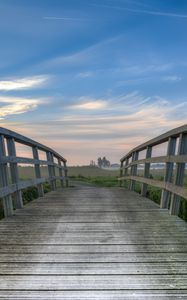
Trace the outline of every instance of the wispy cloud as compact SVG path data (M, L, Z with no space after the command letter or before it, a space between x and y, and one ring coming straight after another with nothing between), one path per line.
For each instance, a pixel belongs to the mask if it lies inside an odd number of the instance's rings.
M3 119L10 115L21 114L31 111L37 108L43 101L42 99L23 98L11 97L0 97L0 119Z
M77 78L88 78L93 76L94 74L94 72L90 71L86 71L88 72L81 72L76 75Z
M65 21L81 21L86 19L77 18L69 17L54 16L44 16L43 19L45 20L56 21L60 20Z
M4 91L19 90L30 89L43 86L49 79L49 76L45 75L41 75L39 76L35 76L22 78L18 78L7 80L0 80L0 90Z
M129 93L111 97L96 98L88 96L84 96L77 98L73 99L74 103L70 105L65 104L64 107L67 113L63 118L64 121L78 121L77 117L76 110L79 110L79 121L84 123L85 122L89 122L91 115L92 121L95 117L100 119L105 124L107 119L111 120L111 115L113 116L113 120L125 122L138 121L141 123L141 116L145 113L149 111L152 113L151 119L153 119L155 114L153 112L158 110L160 115L162 114L160 111L160 107L162 107L163 114L164 116L169 115L175 111L176 112L187 104L187 100L181 101L177 104L172 104L171 106L172 101L156 95L154 96L145 96L136 91ZM134 119L135 114L140 115L140 120ZM74 110L76 115L72 115L72 113L67 109ZM87 115L85 119L84 111L87 111ZM93 111L96 110L96 112Z
M116 72L124 72L133 75L141 75L143 74L155 72L155 73L164 72L165 72L172 69L174 66L174 64L172 63L155 63L155 64L137 65L124 66L123 68L116 68Z
M65 156L68 160L69 164L88 163L91 159L95 159L102 154L105 155L113 161L119 161L120 157L139 144L160 134L175 127L182 125L186 123L187 114L183 108L187 106L187 101L181 100L178 104L174 104L171 100L156 96L146 97L137 92L132 93L115 97L108 99L109 103L104 110L100 109L96 110L94 114L90 117L87 109L85 114L83 109L78 113L74 110L69 110L68 114L60 117L55 120L49 121L28 122L13 124L7 122L6 126L23 134L31 137L54 148ZM116 106L120 114L115 114L113 110L108 112L111 106ZM96 103L98 100L97 98L92 98L92 102ZM99 100L106 102L105 98ZM101 110L101 114L97 113ZM1 123L3 127L3 121Z
M169 76L165 76L163 77L163 81L173 82L177 82L182 80L183 79L179 76L173 75Z
M43 62L43 63L39 66L43 68L47 67L51 67L65 65L71 65L75 66L84 64L85 66L89 61L93 61L93 57L100 51L107 46L109 47L109 45L115 42L120 38L121 38L121 34L111 38L108 38L99 42L93 44L80 50L79 50L67 55L60 55L51 59L49 59Z
M187 18L187 14L178 14L170 12L166 12L151 10L140 9L132 8L121 6L104 5L100 4L90 4L94 6L112 9L122 10L133 13L144 14L152 15L157 16L169 17L176 18L181 18L185 19Z
M107 102L103 100L90 98L88 97L80 97L78 100L79 104L75 104L68 107L72 109L87 110L100 110L106 108L107 104Z

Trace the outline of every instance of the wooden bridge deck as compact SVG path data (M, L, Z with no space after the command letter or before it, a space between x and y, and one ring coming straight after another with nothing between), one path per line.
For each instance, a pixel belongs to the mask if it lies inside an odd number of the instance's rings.
M103 188L84 186L78 186L72 188L51 192L44 197L36 200L29 204L23 209L17 210L15 215L0 222L0 299L82 299L86 300L93 299L114 299L187 299L187 224L175 216L169 216L167 210L160 210L155 203L132 192L119 188Z

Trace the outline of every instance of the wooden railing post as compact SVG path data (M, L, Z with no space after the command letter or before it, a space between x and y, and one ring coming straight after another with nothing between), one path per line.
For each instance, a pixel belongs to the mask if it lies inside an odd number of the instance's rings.
M145 163L144 172L144 178L149 178L150 172L150 163ZM141 194L141 195L145 197L147 195L147 191L148 185L146 183L142 183ZM152 152L152 147L150 146L148 146L146 150L146 159L151 158Z
M2 198L3 202L4 216L7 217L13 215L13 206L12 199L11 195L9 195ZM8 168L7 163L2 163L0 166L0 183L2 187L8 187L9 183L8 174ZM0 135L0 159L6 156L5 143L3 135Z
M123 172L124 170L123 169L124 161L121 161L120 168L120 178L123 177ZM122 178L119 183L120 187L122 186Z
M130 189L134 190L135 181L142 184L142 188L141 193L145 197L147 193L147 187L152 186L158 188L162 191L160 206L162 208L169 208L170 214L178 215L180 209L181 199L185 199L187 202L187 191L186 184L184 184L185 171L185 167L187 163L187 124L169 131L142 144L136 147L130 151L124 156L120 159L125 163L126 159L132 157L132 163L128 164L128 167L132 170L129 177L125 173L122 178L126 179L130 178ZM154 178L150 178L150 166L155 163L157 164L160 163L165 164L164 173L164 180ZM164 143L168 143L167 152L165 155L156 156L152 157L152 147L160 145L164 146ZM144 176L137 176L137 166L140 164L145 164L144 172ZM146 157L142 159L138 159L137 153L145 150L147 148ZM177 154L176 151L176 143L179 138L179 144ZM174 168L175 164L177 166Z
M172 181L173 171L174 163L172 162L166 162L166 166L164 180L166 183L169 182L171 183ZM171 192L170 192L165 189L163 189L162 192L160 207L161 208L169 208L169 203L171 195ZM167 154L169 160L169 156L174 155L175 155L176 145L176 137L170 137L168 141Z
M136 176L137 174L137 164L133 165L131 167L131 176ZM138 151L134 152L132 154L132 162L137 161L135 160L139 160L138 159L139 152ZM134 190L135 188L135 180L130 180L130 190Z
M43 196L43 183L50 182L51 188L54 191L57 187L57 181L60 177L61 184L66 181L66 185L68 185L68 181L66 165L66 159L52 149L33 140L17 133L4 128L0 127L0 197L2 201L4 212L5 217L13 215L15 208L23 208L22 190L32 187L38 187L38 196ZM30 164L34 167L35 173L35 178L24 180L21 178L19 178L19 164L30 165ZM32 149L33 157L32 158L26 157L16 156L16 143L26 146L30 147ZM47 177L43 177L41 173L41 166L43 165L47 166L49 175ZM39 150L46 153L46 159L39 159ZM60 176L55 172L58 167ZM54 162L54 158L57 159L58 163ZM62 165L62 162L65 163L65 169ZM65 176L63 176L63 169L65 173Z
M62 160L58 159L59 171L59 176L61 177L60 181L61 185L61 187L64 187L63 174L61 161Z
M13 162L10 162L10 167L11 179L12 183L17 185L19 182L19 174L18 167L17 163ZM12 157L16 158L16 151L15 142L13 138L7 138L7 143L8 155ZM22 208L23 206L22 194L21 190L16 189L18 190L13 194L13 199L14 197L15 201L16 208Z
M182 186L183 184L185 168L185 163L177 163L176 166L175 180L174 184L178 186ZM178 215L180 207L181 197L175 194L172 194L171 199L170 209L169 211L171 215ZM178 151L178 155L186 154L187 152L187 133L181 133L179 137L179 144Z
M64 170L65 180L65 184L67 188L69 185L68 178L68 174L66 162L62 162L64 163Z
M36 178L41 178L41 173L39 161L38 163L37 161L34 165L35 170L35 174ZM39 160L38 148L35 145L33 148L32 146L33 157L35 160ZM44 194L43 185L40 183L41 184L37 184L38 194L41 198Z
M125 167L126 167L124 172L124 176L127 176L128 174L128 168L127 167L129 163L129 158L126 158L125 163Z
M55 170L54 158L54 154L52 152L51 155L52 167L53 181L54 188L56 191L57 187L57 180L54 178L56 177Z
M47 152L47 159L50 164L48 166L48 170L50 181L51 189L54 191L56 188L53 177L54 175L53 165L53 161L51 152Z
M128 168L127 167L129 163L129 158L126 158L125 163L125 168L124 175L125 177L128 176ZM124 181L124 187L125 185L125 179Z

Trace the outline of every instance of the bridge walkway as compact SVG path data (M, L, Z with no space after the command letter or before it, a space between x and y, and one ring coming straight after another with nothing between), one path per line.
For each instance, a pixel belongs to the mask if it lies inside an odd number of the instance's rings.
M161 209L154 202L135 193L121 188L102 188L91 186L78 185L67 189L61 189L51 192L27 205L22 209L16 210L15 215L0 221L0 299L61 299L65 300L76 299L122 300L127 299L187 299L187 224L175 216L170 216L167 210Z

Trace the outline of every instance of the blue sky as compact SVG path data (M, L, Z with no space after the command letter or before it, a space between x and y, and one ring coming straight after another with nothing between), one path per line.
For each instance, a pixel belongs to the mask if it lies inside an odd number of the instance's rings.
M87 164L91 159L96 160L98 156L106 155L112 162L116 162L128 151L133 147L147 140L168 130L186 123L187 111L187 2L174 0L89 0L0 0L0 126L6 127L33 138L54 148L68 158L69 164Z

